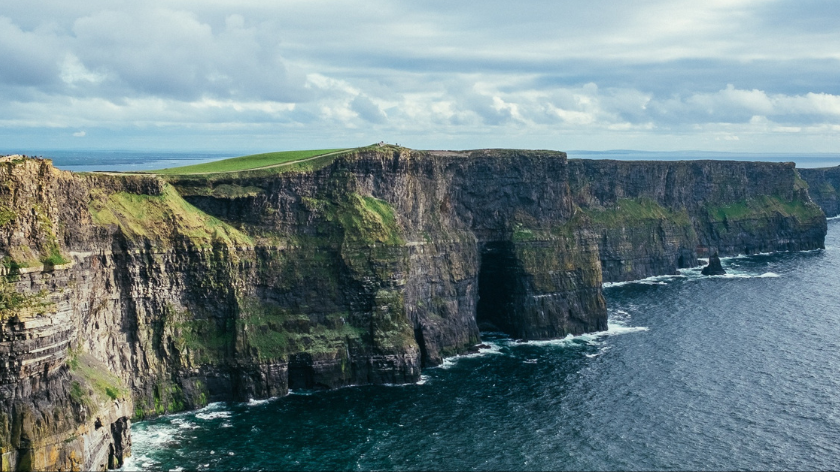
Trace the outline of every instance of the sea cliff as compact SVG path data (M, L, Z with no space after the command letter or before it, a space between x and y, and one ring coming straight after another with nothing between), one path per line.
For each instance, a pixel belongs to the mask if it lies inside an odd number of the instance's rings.
M840 215L840 166L834 167L810 169L800 169L799 171L803 179L806 180L809 186L809 192L814 202L820 206L825 213L827 217L834 217Z
M569 160L561 152L500 150L430 152L376 145L280 168L244 172L182 176L74 174L55 169L49 161L7 157L0 167L0 255L3 259L1 288L0 441L3 469L98 469L118 466L130 452L130 420L200 407L215 400L242 401L286 394L290 388L315 389L364 384L416 382L422 369L479 343L481 329L501 330L521 339L545 339L606 329L607 317L601 283L674 273L713 251L728 254L822 248L826 229L825 217L792 164L725 162L629 162Z

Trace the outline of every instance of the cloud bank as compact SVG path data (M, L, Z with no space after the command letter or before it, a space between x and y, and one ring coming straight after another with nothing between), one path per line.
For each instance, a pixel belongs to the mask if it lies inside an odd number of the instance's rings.
M383 140L424 148L517 147L567 149L629 148L655 150L698 149L702 150L836 152L840 147L840 33L832 19L840 17L840 4L833 1L786 2L767 0L606 2L532 1L515 5L497 0L448 2L370 1L361 6L339 1L237 2L154 1L143 2L84 0L76 2L49 0L0 6L0 135L7 146L45 149L80 145L119 148L258 150L354 145Z

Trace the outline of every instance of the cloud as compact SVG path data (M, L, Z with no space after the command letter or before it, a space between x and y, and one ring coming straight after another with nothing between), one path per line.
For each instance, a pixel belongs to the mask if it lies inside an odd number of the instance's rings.
M342 136L367 142L379 141L382 133L448 142L520 146L540 142L562 147L575 136L600 136L587 141L599 146L622 142L647 148L709 142L753 146L759 135L809 136L814 146L834 146L840 117L840 83L835 79L840 62L840 33L827 18L838 8L833 2L807 0L809 8L791 8L783 2L748 0L606 2L535 1L515 5L504 1L418 2L376 0L360 5L334 0L319 2L262 2L255 0L200 3L189 0L136 2L35 0L31 3L6 5L0 20L0 127L7 129L109 129L114 136L139 130L179 133L235 131L269 141L275 136ZM104 138L93 131L86 141Z
M74 132L73 135L75 137L84 137L86 136L86 132L84 131L80 131L78 132Z
M9 18L0 16L0 61L3 65L0 69L0 83L6 85L47 87L56 82L59 69L59 62L63 48L57 36L48 28L43 28L31 31L24 31Z
M377 105L366 96L359 94L351 103L351 109L359 115L363 119L372 123L380 124L386 122L387 116L378 105Z

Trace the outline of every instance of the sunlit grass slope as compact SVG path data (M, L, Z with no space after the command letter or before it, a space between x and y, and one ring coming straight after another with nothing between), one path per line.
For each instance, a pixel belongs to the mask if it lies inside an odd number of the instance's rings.
M169 175L202 174L244 171L297 161L343 150L341 149L326 149L322 150L286 151L249 155L201 164L148 171L150 173Z

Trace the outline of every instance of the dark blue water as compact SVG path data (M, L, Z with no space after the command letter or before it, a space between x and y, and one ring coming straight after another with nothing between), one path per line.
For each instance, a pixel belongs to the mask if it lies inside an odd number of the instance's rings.
M550 342L517 344L501 336L488 336L494 347L479 355L451 359L441 368L426 370L420 385L361 387L242 404L214 404L202 410L133 425L134 456L125 468L191 469L336 470L396 469L400 470L759 469L837 469L840 460L840 221L830 221L827 250L724 259L728 277L702 277L697 270L688 270L678 277L663 277L605 288L611 317L609 332Z

